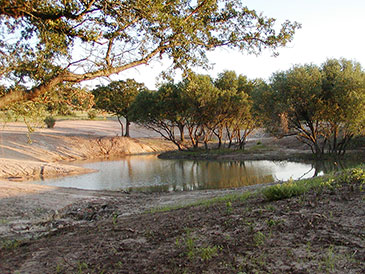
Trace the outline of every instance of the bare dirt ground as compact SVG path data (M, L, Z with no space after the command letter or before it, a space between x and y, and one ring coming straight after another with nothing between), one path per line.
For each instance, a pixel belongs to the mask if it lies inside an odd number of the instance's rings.
M365 217L364 204L365 194L359 183L345 183L333 190L314 191L298 197L272 202L268 202L260 195L244 200L227 201L210 205L202 205L163 212L126 215L126 208L138 207L136 200L148 204L159 199L165 200L164 196L140 194L123 197L103 194L98 201L90 202L83 206L75 204L58 213L59 217L43 221L40 225L47 229L43 236L32 239L19 241L10 239L4 242L0 252L0 273L364 273L365 265ZM66 222L66 218L73 219L74 223Z
M100 191L90 191L34 185L27 182L16 181L40 175L42 168L49 176L86 171L74 169L71 162L67 165L58 161L105 157L117 154L154 152L172 149L171 145L154 138L141 138L157 136L138 127L132 128L131 135L137 140L118 137L119 125L112 121L58 121L55 129L39 129L31 135L33 143L28 145L25 126L17 123L7 125L0 133L1 166L3 177L13 179L0 181L0 273L250 273L363 273L365 257L364 250L365 229L364 190L355 185L345 185L334 192L319 193L314 192L301 197L275 202L267 202L260 196L241 201L217 204L211 207L201 206L159 213L144 213L149 209L169 205L186 204L199 200L261 188L257 186L239 189L170 193L131 193ZM295 145L288 146L281 141L279 145L293 152L304 149ZM16 164L15 170L25 169L23 173L9 173L9 167Z

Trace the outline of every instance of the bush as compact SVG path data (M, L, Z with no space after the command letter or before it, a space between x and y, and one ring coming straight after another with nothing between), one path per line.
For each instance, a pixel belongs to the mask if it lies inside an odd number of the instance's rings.
M95 119L97 115L97 111L93 109L89 111L88 114L88 118L92 120L94 120Z
M52 116L47 116L49 117L46 117L44 121L47 126L47 128L54 128L56 121Z
M278 184L270 187L265 188L262 192L266 199L270 201L283 199L288 198L299 195L305 192L307 189L305 185L300 185L296 183L291 180L287 182L282 184Z

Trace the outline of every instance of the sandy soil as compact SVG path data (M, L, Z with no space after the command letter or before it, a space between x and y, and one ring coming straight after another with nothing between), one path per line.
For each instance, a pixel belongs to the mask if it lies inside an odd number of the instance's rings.
M174 149L176 148L170 143L157 138L157 134L134 125L131 128L131 138L120 137L120 130L119 123L115 121L57 121L55 128L51 129L43 128L36 128L35 132L31 134L29 139L27 127L22 123L9 123L4 125L0 131L0 178L7 179L25 180L31 178L42 176L47 177L88 172L90 171L59 163L61 161L69 161L86 159L101 158L130 154L151 153ZM55 162L59 162L56 164L51 164Z

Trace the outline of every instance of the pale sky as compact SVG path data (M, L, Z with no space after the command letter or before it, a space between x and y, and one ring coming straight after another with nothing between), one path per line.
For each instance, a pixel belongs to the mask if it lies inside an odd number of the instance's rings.
M260 78L268 79L274 72L291 68L293 65L311 63L319 65L329 58L342 58L358 61L364 69L365 63L365 0L249 0L243 2L250 9L255 9L258 13L262 12L265 16L276 18L278 23L282 23L287 19L301 23L303 27L297 31L292 43L283 48L279 49L279 57L272 57L271 51L265 51L259 56L251 55L225 50L217 50L209 54L209 60L215 64L214 69L209 71L194 70L199 73L208 74L214 77L225 70L234 70L238 74L246 75L249 79ZM111 79L118 80L132 78L139 82L144 82L150 90L155 88L156 78L164 67L162 63L155 62L148 65L119 74Z

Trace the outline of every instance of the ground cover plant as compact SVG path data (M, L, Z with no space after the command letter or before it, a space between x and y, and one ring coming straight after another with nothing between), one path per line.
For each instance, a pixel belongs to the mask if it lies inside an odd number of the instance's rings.
M360 167L332 175L299 182L288 182L285 187L289 189L304 185L309 186L303 191L295 191L295 195L278 194L272 195L279 186L272 186L249 195L232 195L179 208L168 208L131 216L122 216L121 212L112 211L112 204L108 205L110 214L103 216L97 216L96 210L87 215L90 222L64 227L37 239L22 241L7 241L2 247L0 253L0 273L13 273L25 271L29 273L276 273L361 273L365 266L364 204L365 168ZM78 217L84 215L80 211Z

